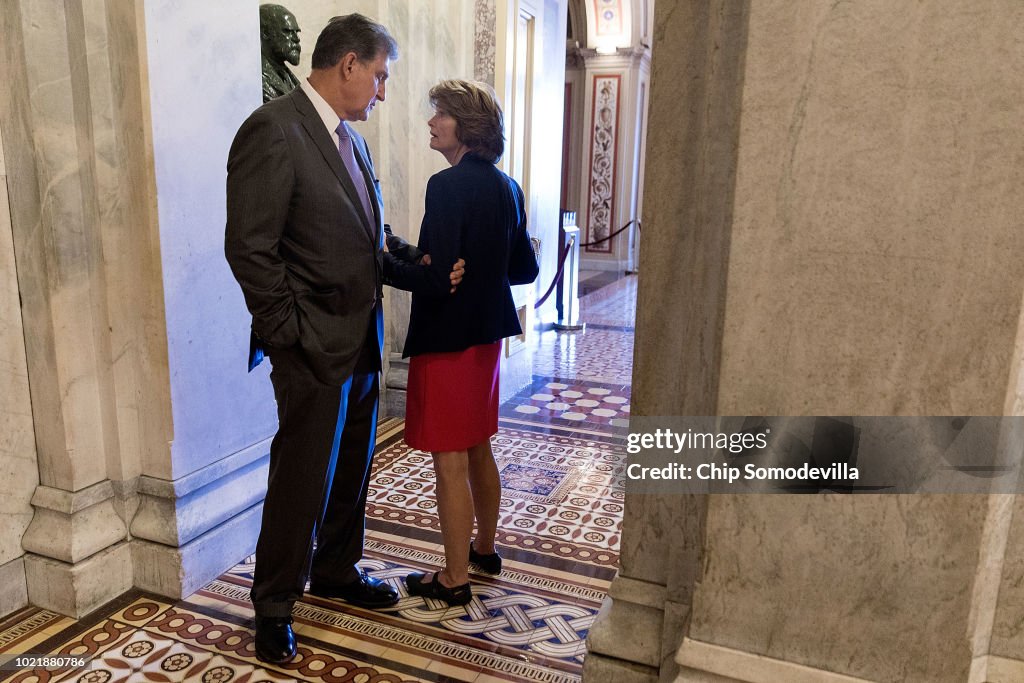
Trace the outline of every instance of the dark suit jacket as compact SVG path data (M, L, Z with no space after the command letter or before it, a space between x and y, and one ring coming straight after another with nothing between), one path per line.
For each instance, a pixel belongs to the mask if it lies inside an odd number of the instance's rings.
M232 144L228 158L226 256L251 312L254 347L298 348L317 377L327 384L341 385L351 375L374 316L379 316L384 278L394 256L380 250L383 227L380 189L364 139L356 133L353 138L356 156L362 168L375 215L367 217L330 134L307 95L299 88L262 106L243 123ZM397 238L387 240L393 253L415 260L420 254Z
M458 164L432 176L427 185L424 216L417 247L431 255L432 264L411 274L406 280L413 293L409 328L404 350L405 357L424 353L460 351L474 345L489 343L522 332L509 284L526 284L536 279L538 267L527 230L523 192L516 182L483 158L468 152ZM459 256L466 260L465 277L454 294L449 295L448 273Z

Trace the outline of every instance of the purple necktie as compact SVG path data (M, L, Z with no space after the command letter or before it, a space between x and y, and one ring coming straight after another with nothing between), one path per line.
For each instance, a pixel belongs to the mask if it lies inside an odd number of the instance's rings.
M342 121L338 126L336 130L339 136L339 152L342 160L355 186L361 201L364 212L371 227L371 233L375 233L374 216L369 199L368 193L363 174L355 160L352 138L346 123Z

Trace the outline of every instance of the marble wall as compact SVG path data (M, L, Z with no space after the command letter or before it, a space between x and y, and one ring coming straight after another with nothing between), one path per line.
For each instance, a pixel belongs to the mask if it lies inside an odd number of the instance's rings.
M1024 270L999 228L1013 224L1021 206L1012 190L1024 176L1017 151L1022 108L1020 73L1024 55L1015 45L1014 27L1024 18L1024 6L1011 0L967 8L952 1L913 7L876 0L836 8L800 2L782 8L772 3L752 2L733 236L734 255L729 265L730 296L723 350L723 381L731 386L719 405L724 412L741 402L757 413L776 406L803 413L875 411L879 414L1002 414L1022 292L1014 285ZM768 282L788 292L786 297L758 296ZM761 340L757 350L743 342L756 333ZM769 365L757 362L767 356L776 360Z
M495 62L497 41L496 30L497 19L496 10L496 0L475 0L475 34L476 32L474 63L474 79L488 83L493 86L495 82Z
M1022 132L1024 52L1013 31L1023 18L1020 4L1007 0L966 7L960 4L752 2L657 2L633 405L635 414L809 415L998 415L1014 403L1018 377L1024 266L1015 256L1024 246L1019 226ZM616 635L647 634L633 655L620 646L631 679L609 674L593 680L772 681L1018 681L1021 649L1020 528L1012 528L1013 500L1004 496L718 496L707 499L660 496L626 499L622 569L592 645L609 649ZM685 561L669 564L649 551L665 543ZM643 616L656 607L657 588L665 591L664 615ZM587 656L592 672L611 661ZM690 539L679 538L681 525L694 530Z
M1016 676L1004 680L1014 680L1024 677L1024 496L1016 496L1014 502L1014 513L1001 580L998 587L999 592L992 637L991 653L993 657L1007 660L1003 667L1015 671ZM1001 679L993 683L1004 683Z
M146 83L144 99L150 124L149 129L166 335L168 383L173 430L170 453L144 461L139 485L140 505L132 523L135 585L167 595L187 594L245 555L256 543L270 439L276 428L276 406L268 376L269 362L247 373L250 317L223 254L226 163L229 146L240 123L262 103L259 48L258 3L251 0L210 3L197 0L153 0L144 4Z
M146 464L146 474L174 480L272 434L277 416L265 366L250 374L246 373L250 318L222 253L225 216L224 190L228 149L238 125L261 103L259 53L251 36L258 36L258 19L249 0L211 3L200 0L158 0L145 3L149 104L155 176L174 431L171 459Z
M32 419L19 292L16 278L15 257L7 187L7 170L4 160L2 135L0 135L0 386L5 387L0 397L0 616L24 606L28 599L25 578L21 539L31 520L33 511L30 500L39 480Z
M423 214L425 189L430 176L449 166L440 154L429 149L429 131L425 122L433 115L427 95L430 88L443 78L473 78L474 17L472 0L433 0L429 2L408 3L395 0L383 6L382 19L391 29L400 46L401 56L394 68L396 83L390 88L391 100L377 121L379 128L375 150L379 150L378 172L383 182L386 215L395 232L415 244ZM400 353L405 341L411 298L408 293L388 288L386 352Z
M843 6L751 2L717 412L721 414L994 415L1002 414L1014 358L1024 279L1024 264L1014 256L1024 245L1019 225L1024 199L1011 190L1024 180L1018 151L1024 143L1017 121L1024 115L1023 54L1012 27L1024 19L1024 8L1012 0L967 8L953 2L914 6L877 1ZM1010 508L982 497L894 497L836 500L714 497L709 508L707 567L694 603L691 638L876 680L965 681L974 657L986 654L995 601L976 594L987 556L1008 530ZM719 601L724 596L748 607L740 612ZM807 558L814 572L793 565L795 557ZM928 637L901 638L911 628Z

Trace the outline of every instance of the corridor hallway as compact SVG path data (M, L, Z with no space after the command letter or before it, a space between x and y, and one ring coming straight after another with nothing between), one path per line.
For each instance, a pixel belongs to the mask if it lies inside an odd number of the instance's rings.
M402 440L403 420L388 418L381 421L367 508L367 538L363 566L371 575L393 584L403 597L393 609L371 611L308 595L293 609L299 656L288 665L265 667L253 656L249 593L253 567L249 558L183 601L175 602L135 591L79 621L29 606L0 621L0 653L50 653L93 657L87 669L53 672L45 669L0 672L0 681L187 681L247 683L300 680L361 682L434 681L579 681L587 635L617 567L623 504L624 435L629 413L637 277L627 275L588 294L580 299L585 332L539 334L533 348L533 383L500 406L499 431L493 441L503 486L497 543L505 561L500 577L472 572L474 601L462 608L406 595L403 577L411 571L433 570L443 563L443 551L433 495L433 474L429 455L409 449Z

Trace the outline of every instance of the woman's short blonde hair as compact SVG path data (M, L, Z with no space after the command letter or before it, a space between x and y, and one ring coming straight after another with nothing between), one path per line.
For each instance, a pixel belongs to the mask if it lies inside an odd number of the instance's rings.
M504 148L503 114L493 89L485 83L454 79L440 81L428 92L432 107L453 117L456 122L456 134L460 142L465 145L473 152L493 163L497 162L503 154Z

